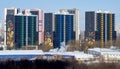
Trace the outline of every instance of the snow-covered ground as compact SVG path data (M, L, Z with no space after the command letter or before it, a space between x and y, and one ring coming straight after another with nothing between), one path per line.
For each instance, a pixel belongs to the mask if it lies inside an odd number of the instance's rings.
M80 60L85 61L83 60L89 61L90 59L90 61L94 59L99 58L99 60L102 56L102 60L103 58L106 62L107 60L114 61L112 60L119 61L120 61L120 49L114 48L115 47L107 48L92 48L88 49L88 51L89 52L85 53L82 51L78 51L70 52L66 51L66 47L61 47L60 49L56 48L57 49L52 49L48 52L44 52L41 50L1 50L0 53L0 59L9 58L18 58L25 57L36 58L34 57L38 56L36 57L41 56L48 58L50 57L54 58L54 56L58 55L63 57L66 58L71 58L75 57L73 58L79 61ZM94 61L96 61L95 59Z

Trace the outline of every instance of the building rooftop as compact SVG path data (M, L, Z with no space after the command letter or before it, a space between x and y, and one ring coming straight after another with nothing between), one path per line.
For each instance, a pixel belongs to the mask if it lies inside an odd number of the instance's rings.
M44 52L41 50L1 50L0 53L0 55L21 55L34 54L34 55L37 54L42 54Z
M115 52L119 51L119 49L115 49L107 48L91 48L87 50L91 50L101 52Z

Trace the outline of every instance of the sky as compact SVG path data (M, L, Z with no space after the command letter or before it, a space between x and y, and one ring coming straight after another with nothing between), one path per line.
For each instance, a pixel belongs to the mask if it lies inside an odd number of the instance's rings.
M108 10L113 13L115 13L115 21L116 25L114 26L119 27L120 27L120 0L0 0L0 20L3 20L4 18L4 8L9 8L11 7L20 8L22 12L22 9L38 8L42 9L45 12L56 12L60 10L58 9L66 9L75 8L79 9L80 13L80 30L83 31L85 30L85 11L91 11L104 10L102 11Z

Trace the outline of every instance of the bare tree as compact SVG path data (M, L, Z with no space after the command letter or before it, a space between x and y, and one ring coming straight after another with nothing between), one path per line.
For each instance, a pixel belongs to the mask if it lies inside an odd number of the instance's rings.
M42 51L47 52L54 47L47 45L46 46L43 42L43 44L39 46L39 49L44 50Z
M77 51L75 50L80 51L81 50L80 45L80 41L78 40L72 40L68 42L69 48L68 46L67 51Z
M47 38L44 43L39 46L39 49L42 49L44 51L48 51L53 48L53 44L50 38Z

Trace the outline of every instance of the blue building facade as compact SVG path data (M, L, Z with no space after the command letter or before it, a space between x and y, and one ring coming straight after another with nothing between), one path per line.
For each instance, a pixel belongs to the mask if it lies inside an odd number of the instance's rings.
M63 46L67 44L67 42L69 42L71 40L75 39L75 35L74 37L75 33L73 31L73 19L74 15L66 14L55 14L55 28L53 41L54 43L53 42L55 49L56 47L60 48L60 46Z
M73 29L73 15L66 15L65 18L65 25L66 23L65 28L65 32L66 30L65 35L66 33L65 37L66 35L66 45L70 40L74 40L75 38L75 31Z
M53 43L55 48L58 47L60 48L60 43L63 42L64 38L64 15L58 14L56 14L55 17L55 25L54 38Z

